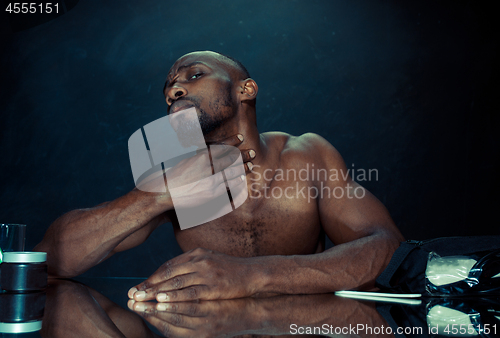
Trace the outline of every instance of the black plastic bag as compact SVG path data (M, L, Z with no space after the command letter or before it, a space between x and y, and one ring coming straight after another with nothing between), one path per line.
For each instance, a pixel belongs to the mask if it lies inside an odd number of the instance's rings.
M500 236L477 236L473 237L449 237L439 238L423 241L416 241L410 240L402 243L393 256L388 266L375 282L381 290L396 293L419 293L423 296L448 296L500 294ZM436 282L439 276L426 277L426 270L439 271L439 265L434 265L434 269L431 268L435 261L445 266L447 262L454 262L457 266L465 262L461 268L456 270L454 278L449 278L452 282L442 284ZM471 264L463 276L461 274L467 264Z

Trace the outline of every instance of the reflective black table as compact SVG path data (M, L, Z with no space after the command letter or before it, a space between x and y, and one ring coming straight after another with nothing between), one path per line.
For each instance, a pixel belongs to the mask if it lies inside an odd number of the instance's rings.
M453 337L457 336L478 337L500 337L500 298L444 298L371 301L339 297L332 294L280 296L227 300L161 304L154 302L130 302L127 296L128 289L144 280L131 278L79 278L75 280L50 280L49 286L44 292L21 294L0 294L0 337L224 337L294 337L299 336L332 337L354 336L367 337ZM17 333L7 333L24 330L33 332Z

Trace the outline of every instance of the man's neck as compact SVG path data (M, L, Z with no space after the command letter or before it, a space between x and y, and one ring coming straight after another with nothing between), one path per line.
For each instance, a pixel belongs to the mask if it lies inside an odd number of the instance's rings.
M260 135L255 122L236 118L235 119L224 125L223 130L219 130L206 136L207 143L216 143L222 140L235 135L240 134L243 136L243 142L236 147L242 151L254 150L256 154L254 159L251 160L252 164L258 168L266 167L266 160L268 153L268 149L263 137Z
M256 156L252 161L253 164L262 166L267 154L267 148L255 124L245 124L239 126L238 133L243 135L244 139L242 143L237 147L241 150L255 150Z

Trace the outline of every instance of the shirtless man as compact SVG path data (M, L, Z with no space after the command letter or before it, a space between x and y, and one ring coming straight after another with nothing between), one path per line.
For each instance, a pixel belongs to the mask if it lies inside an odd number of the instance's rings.
M139 301L155 299L160 302L181 301L196 299L229 299L269 293L304 294L331 292L336 290L373 288L376 277L383 271L402 238L385 207L367 191L353 196L354 189L361 187L348 176L340 175L335 180L319 174L304 180L298 178L278 179L283 173L305 171L348 172L343 159L333 146L320 136L309 133L296 137L280 132L258 133L255 104L258 88L241 63L214 52L193 52L178 59L169 72L164 91L170 114L193 105L196 109L207 144L222 143L238 147L246 164L249 196L243 204L232 212L207 223L184 230L180 229L168 189L166 193L150 193L135 189L120 198L89 209L74 210L62 216L52 224L36 250L48 252L49 273L53 276L70 277L78 275L116 253L140 245L161 223L172 222L176 238L184 253L164 264L144 282L130 289L129 297ZM336 244L332 249L324 250L325 234ZM288 193L276 198L269 193L272 189ZM322 196L311 198L309 191L324 192ZM338 194L326 195L327 190Z

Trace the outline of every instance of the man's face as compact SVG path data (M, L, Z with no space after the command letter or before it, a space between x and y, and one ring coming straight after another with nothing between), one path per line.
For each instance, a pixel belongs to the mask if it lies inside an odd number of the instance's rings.
M202 130L205 136L216 130L237 113L237 105L232 96L233 85L227 66L218 54L210 52L195 52L182 57L173 65L169 72L164 93L169 106L167 115L171 115L188 108L195 107ZM174 127L179 135L188 136L195 128L193 121L183 120L180 116Z

